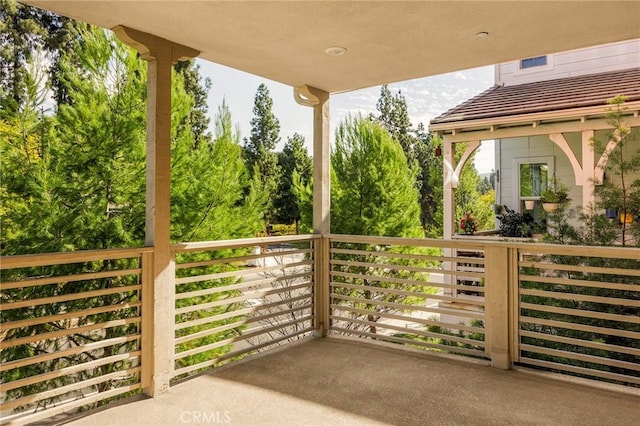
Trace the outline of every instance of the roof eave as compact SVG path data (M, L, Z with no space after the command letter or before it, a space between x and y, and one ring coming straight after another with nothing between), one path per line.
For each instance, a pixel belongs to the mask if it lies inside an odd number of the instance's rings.
M605 117L613 108L609 105L594 106L514 115L510 115L481 119L452 121L440 123L433 123L429 125L429 131L443 135L448 134L457 134L471 131L476 132L484 130L491 132L498 128L507 127L528 126L535 127L543 123L550 123L579 120L584 122L590 119ZM637 117L640 112L640 100L625 103L625 115L631 115Z

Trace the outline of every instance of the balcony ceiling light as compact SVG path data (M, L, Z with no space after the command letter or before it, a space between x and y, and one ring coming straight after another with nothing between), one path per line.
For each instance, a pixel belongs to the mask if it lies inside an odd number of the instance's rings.
M343 47L337 46L331 46L326 48L325 49L324 51L327 55L332 56L340 56L344 55L347 51L347 49Z

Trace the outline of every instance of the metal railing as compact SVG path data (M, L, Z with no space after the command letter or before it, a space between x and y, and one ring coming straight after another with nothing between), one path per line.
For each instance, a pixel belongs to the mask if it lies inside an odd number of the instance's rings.
M173 351L173 368L170 375L174 380L311 335L336 335L387 342L402 347L417 348L488 360L495 366L508 369L513 364L632 386L640 386L640 257L638 249L569 246L474 240L457 241L337 235L321 236L304 235L172 245L175 268L175 298L153 301L153 248L125 249L8 257L0 258L2 315L0 325L2 421L17 424L37 421L65 412L98 405L151 387L154 351ZM164 348L148 345L154 309L168 302L175 317L173 337Z
M20 424L33 422L72 410L100 405L116 397L136 393L143 385L142 358L142 303L148 283L144 283L142 271L151 260L152 249L116 249L108 250L2 257L0 265L1 280L0 293L2 304L1 333L2 421Z
M308 236L263 238L174 245L176 263L175 359L173 377L179 377L310 335L314 329L314 237Z
M540 246L522 246L518 248L518 296L514 301L518 322L514 327L514 363L563 373L635 386L640 386L640 254L638 249L627 249L608 247L572 247L553 245Z
M484 335L485 308L483 295L485 291L484 252L482 247L467 244L466 250L454 255L451 249L454 245L440 240L414 240L390 238L330 235L330 333L397 343L411 347L421 347L433 350L486 358Z

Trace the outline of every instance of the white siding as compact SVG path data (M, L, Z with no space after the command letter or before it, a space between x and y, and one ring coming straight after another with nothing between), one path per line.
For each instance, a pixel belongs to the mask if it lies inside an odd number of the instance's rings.
M496 65L496 83L508 86L539 81L612 71L640 67L640 39L615 43L588 48L575 50L548 55L548 66L539 68L535 67L523 70L519 70L519 61L508 62Z
M515 169L516 159L532 159L536 157L553 157L555 171L551 171L561 183L570 188L571 206L582 206L582 188L575 185L575 176L568 158L560 148L554 145L547 136L533 136L529 138L525 137L501 139L500 144L501 148L499 165L500 175L500 200L496 200L496 204L505 205L512 209L519 210L518 189L515 185L517 169ZM569 145L579 161L581 162L581 135L577 133L565 134Z

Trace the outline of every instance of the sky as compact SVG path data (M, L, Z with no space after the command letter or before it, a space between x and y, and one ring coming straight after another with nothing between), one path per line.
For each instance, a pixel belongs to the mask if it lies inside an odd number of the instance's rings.
M242 138L250 136L250 122L253 117L254 98L259 84L266 83L273 101L273 111L280 124L281 145L290 136L297 132L304 136L310 153L311 149L313 129L313 112L311 107L301 106L295 102L292 88L277 82L249 74L204 60L198 60L202 77L211 78L212 86L208 96L209 113L213 119L224 98L229 107L233 121L239 125ZM393 95L400 89L406 100L411 121L414 126L422 122L426 129L430 120L492 86L494 79L494 67L489 66L396 83L388 85ZM332 136L338 123L348 115L376 113L376 104L380 94L380 85L370 88L333 95L330 99L330 115ZM493 142L484 141L476 156L475 163L478 173L489 173L494 167Z

